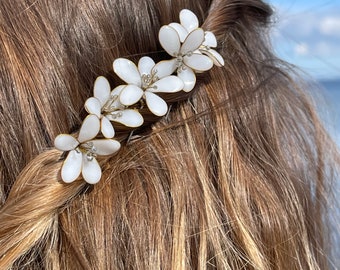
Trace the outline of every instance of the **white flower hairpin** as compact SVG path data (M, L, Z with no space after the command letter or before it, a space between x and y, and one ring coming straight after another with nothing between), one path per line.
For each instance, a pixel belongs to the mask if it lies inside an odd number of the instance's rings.
M93 114L97 116L94 121L100 121L100 130L102 134L105 138L114 138L115 132L113 126L110 122L111 121L117 122L129 127L135 128L141 126L143 123L143 117L137 110L129 109L125 106L119 101L119 97L122 91L125 87L120 85L111 91L110 85L108 81L105 77L101 76L96 79L94 86L94 96L86 100L85 104L85 108L89 114Z
M148 56L142 57L136 65L128 59L118 58L113 63L113 70L126 84L118 86L112 90L108 80L101 76L97 78L94 84L94 95L86 100L84 107L89 114L83 122L77 138L69 134L60 134L55 139L54 144L57 149L69 152L63 163L61 171L61 177L64 182L69 183L75 181L81 174L86 183L95 184L100 180L102 172L97 160L97 156L107 156L116 153L120 148L120 142L114 139L116 122L133 130L143 125L144 119L140 111L146 105L150 112L159 117L164 116L168 111L168 105L162 97L167 94L171 94L182 91L188 92L192 90L196 83L196 74L212 69L213 65L224 66L224 61L221 55L214 49L218 43L214 34L199 27L198 19L195 14L185 8L180 13L180 23L171 23L161 28L159 32L159 40L162 47L174 59L161 61L157 63Z
M62 166L61 175L64 182L69 183L74 181L81 173L85 181L91 184L97 183L101 177L101 169L96 159L97 155L111 155L120 149L120 144L118 141L111 139L95 139L99 132L100 126L97 116L92 114L85 118L79 132L78 138L77 139L71 135L67 134L61 134L56 137L54 143L56 148L62 151L70 151Z
M196 82L195 72L201 72L206 71L212 68L214 64L218 66L224 66L224 61L221 55L211 48L217 46L216 36L212 32L206 31L199 27L199 23L196 15L189 10L185 9L180 12L180 20L181 24L177 23L170 23L169 25L161 27L159 34L160 43L167 53L175 58L169 61L169 66L173 67L172 73L177 69L177 76L182 79L185 85L183 90L187 92L191 91L194 87Z
M162 116L167 113L168 107L165 101L155 93L173 93L183 90L184 84L182 80L176 76L172 75L163 65L156 66L155 62L150 57L146 56L139 59L138 68L132 61L122 58L116 59L113 63L114 72L123 80L128 84L121 92L119 98L120 101L123 105L128 106L135 104L143 98L145 101L150 111L157 116Z

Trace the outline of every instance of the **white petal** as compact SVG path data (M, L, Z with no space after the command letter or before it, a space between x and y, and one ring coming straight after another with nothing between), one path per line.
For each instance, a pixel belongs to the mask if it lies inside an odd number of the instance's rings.
M101 105L102 107L100 100L94 97L90 97L92 98L88 98L85 103L85 106L84 106L86 110L89 114L94 114L98 117L100 117L101 113Z
M69 153L63 164L61 171L61 176L63 181L67 183L70 183L77 179L80 174L82 166L82 153L75 150L73 150L69 152Z
M206 54L209 58L210 57L215 65L220 67L223 66L224 66L224 60L222 56L215 50L214 49L211 49L207 50L202 50L202 53Z
M201 46L204 40L204 33L203 29L199 28L197 28L190 33L185 40L180 50L183 55L190 52L193 52Z
M128 127L138 127L142 125L144 121L143 117L142 116L138 111L131 109L124 109L126 110L117 111L116 114L110 115L107 116L107 118L111 120L122 124Z
M68 134L60 134L55 138L54 143L55 147L59 150L64 151L69 151L75 149L79 144L79 142L72 136Z
M96 154L99 155L111 155L118 151L120 148L120 144L117 140L109 139L100 139L96 140L93 140L91 141L96 150Z
M182 70L177 74L179 78L183 80L184 84L184 86L183 91L188 92L190 92L194 87L196 82L196 78L195 74L191 68L187 67L186 68Z
M159 62L154 66L153 71L156 71L156 75L159 79L170 75L176 70L177 66L177 61L176 59L172 59L170 60L164 60Z
M145 56L140 59L138 63L138 68L140 75L147 74L145 75L151 74L151 71L155 64L155 63L151 57Z
M166 114L168 109L168 107L165 101L161 98L155 94L150 92L145 92L146 101L147 105L151 112L157 116L162 116Z
M127 59L123 58L117 58L113 63L113 68L115 73L124 81L129 84L138 85L136 86L141 86L141 77L137 67L133 62Z
M206 31L205 34L205 39L203 43L203 45L211 47L216 47L217 45L217 41L215 36L212 32L208 31Z
M179 78L176 76L172 75L163 78L157 81L152 85L153 87L146 90L148 91L156 93L158 92L171 93L177 92L183 89L184 85L183 81ZM155 87L157 88L152 88Z
M113 127L109 120L104 116L101 120L101 131L102 133L105 138L113 138L115 134L114 128Z
M111 91L111 96L115 96L115 95L119 96L121 92L126 86L127 85L120 85L116 87Z
M196 71L205 71L211 69L213 65L213 61L208 57L204 55L198 54L192 54L189 58L189 56L184 57L184 64L188 66Z
M174 56L176 56L180 49L180 38L176 30L173 28L169 26L162 26L159 32L159 40L161 45L169 55Z
M101 175L102 174L101 169L96 159L94 158L91 160L90 161L86 155L83 155L83 162L82 171L82 175L85 181L90 184L94 184L100 181Z
M187 36L188 34L188 32L181 24L177 23L170 23L169 26L170 26L176 30L180 38L180 41L183 42Z
M98 135L100 128L100 121L98 117L96 115L92 114L90 115L88 115L84 120L80 129L78 137L78 141L81 143L92 139Z
M144 92L140 87L133 85L127 85L120 94L119 97L120 102L124 105L128 106L134 104L140 100Z
M127 85L122 85L118 86L111 91L111 97L116 97L113 101L110 107L118 109L123 109L125 106L122 104L121 103L119 99L119 96L122 91Z
M97 78L94 84L94 97L98 99L100 101L100 105L103 106L108 99L110 95L111 88L109 83L107 79L105 77L101 76Z
M190 32L197 28L198 28L199 23L196 15L191 11L187 9L183 9L180 13L180 20L181 24L185 27L188 32Z

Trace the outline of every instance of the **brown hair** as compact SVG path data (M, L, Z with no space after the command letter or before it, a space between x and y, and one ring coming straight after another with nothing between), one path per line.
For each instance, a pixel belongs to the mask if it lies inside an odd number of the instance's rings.
M339 159L336 149L321 125L313 104L289 66L275 58L268 45L266 28L270 22L271 8L260 0L218 0L90 1L21 1L1 0L0 5L0 83L2 87L0 109L1 166L0 171L0 269L7 269L300 269L328 269L331 264L331 246L328 227L332 179L336 177L335 164ZM137 139L127 140L129 132L122 130L119 135L124 147L117 155L99 160L104 171L101 183L90 187L80 178L72 184L64 184L59 175L64 156L52 147L56 134L77 131L85 112L82 106L91 93L95 78L100 75L107 76L114 87L122 82L111 71L113 59L124 56L134 61L146 54L157 60L166 58L156 38L160 26L177 20L181 8L188 8L197 14L205 30L213 31L221 44L219 49L225 60L225 66L198 76L198 82L192 95L183 93L181 102L173 104L170 114L158 121L146 118L148 125L136 131Z

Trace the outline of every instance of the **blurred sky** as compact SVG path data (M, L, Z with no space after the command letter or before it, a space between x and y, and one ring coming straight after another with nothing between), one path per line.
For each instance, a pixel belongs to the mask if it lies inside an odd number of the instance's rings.
M280 57L298 66L317 79L340 79L340 0L265 0L273 6L276 14L274 24L272 37L274 47Z

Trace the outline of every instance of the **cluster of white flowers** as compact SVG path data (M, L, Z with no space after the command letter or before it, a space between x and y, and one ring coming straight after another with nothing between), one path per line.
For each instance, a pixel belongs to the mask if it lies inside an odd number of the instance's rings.
M94 84L94 96L86 100L85 109L89 114L83 122L77 138L69 134L61 134L56 137L54 144L57 149L69 152L62 166L61 173L62 180L67 183L73 182L82 174L84 180L92 185L100 180L102 171L95 157L102 155L112 155L120 149L120 143L114 139L115 133L113 121L132 129L142 126L144 120L138 109L146 105L152 114L160 117L165 115L169 109L165 100L160 97L157 93L175 93L181 91L189 92L194 88L196 81L196 73L207 71L215 65L223 67L224 63L222 56L213 49L218 45L214 33L199 28L199 23L195 14L185 8L180 13L180 23L174 23L161 27L159 34L159 40L162 47L174 59L161 61L156 63L149 57L142 57L139 61L137 66L130 60L122 58L116 59L113 63L113 71L127 84L118 86L112 90L108 81L105 77L98 77Z

